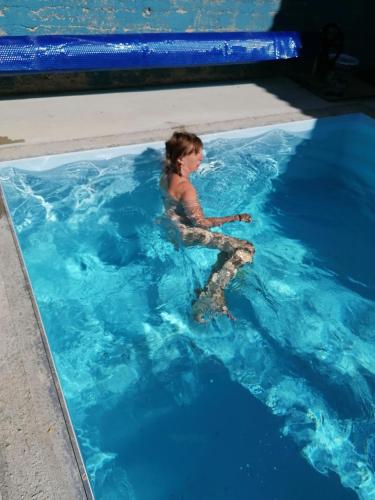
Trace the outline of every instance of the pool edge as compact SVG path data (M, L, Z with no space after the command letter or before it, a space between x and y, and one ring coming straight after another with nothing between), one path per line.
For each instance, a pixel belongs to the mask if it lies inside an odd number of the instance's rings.
M2 158L2 162L48 155L54 155L80 151L87 151L97 149L117 147L135 144L163 141L177 128L186 128L182 125L178 127L174 126L152 130L144 130L126 134L98 136L53 142L21 143L12 145L0 146L0 151ZM231 130L258 127L290 122L315 119L332 116L338 116L343 114L360 113L375 118L375 110L361 102L333 104L303 111L295 109L287 113L275 114L267 114L260 116L251 116L251 112L247 118L215 121L203 123L188 124L187 128L201 135L212 134Z
M82 498L90 500L94 497L71 421L69 413L61 388L46 335L3 192L0 184L0 300L0 304L5 306L0 308L0 335L2 342L0 371L1 377L0 388L2 397L7 405L1 408L3 414L9 413L9 419L3 418L3 423L0 427L0 439L5 446L0 458L0 491L3 498L26 498L35 493L44 494L51 499L50 492L62 499Z

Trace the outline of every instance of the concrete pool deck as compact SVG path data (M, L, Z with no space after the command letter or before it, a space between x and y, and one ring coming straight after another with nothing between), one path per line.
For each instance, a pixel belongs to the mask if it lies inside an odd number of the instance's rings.
M259 79L256 83L240 83L196 86L190 85L173 88L154 89L137 91L131 90L106 93L97 93L22 99L10 99L0 100L0 156L2 160L121 145L165 139L173 129L184 127L200 134L204 133L276 123L332 114L343 106L336 103L330 103L312 94L286 78ZM344 107L356 105L353 101Z
M114 146L165 139L173 129L184 127L199 134L350 112L367 111L370 115L375 115L375 100L339 104L327 102L313 95L286 78L259 80L255 83L191 86L173 88L36 98L0 100L0 161L73 151ZM20 498L76 499L92 497L50 355L48 346L24 267L4 204L0 199L0 461L0 500Z

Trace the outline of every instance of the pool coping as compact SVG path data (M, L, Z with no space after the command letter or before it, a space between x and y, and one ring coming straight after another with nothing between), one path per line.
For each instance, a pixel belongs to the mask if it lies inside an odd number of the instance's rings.
M1 286L6 287L12 297L23 296L23 306L29 310L23 316L24 326L29 322L33 327L29 340L34 346L34 361L40 365L45 377L42 385L38 387L39 394L43 394L44 402L48 408L44 410L59 426L58 437L48 445L54 449L54 466L60 470L58 474L44 463L42 470L47 479L42 486L48 489L48 482L52 483L55 490L62 492L57 498L94 498L60 385L46 335L19 247L18 242L0 186L0 227L2 235L0 239L0 255L7 256L0 265L0 327L4 326L4 315L1 307L2 301ZM12 160L30 157L104 148L164 140L176 127L170 126L124 134L96 136L74 140L65 140L33 144L18 143L0 147L2 161ZM244 119L230 119L203 123L189 124L189 128L201 134L256 127L281 123L354 113L360 113L375 118L375 109L363 102L351 102L331 105L332 103L303 111L291 107L289 112L254 116L250 114ZM22 498L21 493L30 498L30 491L24 489L28 484L15 484L8 472L2 473L1 469L5 458L5 466L11 465L0 452L0 500L17 497ZM11 318L16 317L19 312L17 305L8 300L8 314ZM17 261L17 279L5 270ZM41 430L36 429L36 435L32 436L38 444ZM13 466L20 469L24 468L24 462L19 463L13 462ZM30 377L31 386L39 381ZM12 357L16 356L17 349L13 348ZM30 359L20 361L30 365ZM12 486L11 497L6 493ZM41 451L50 454L51 452L46 449ZM13 334L14 330L7 333Z
M92 137L72 140L33 144L25 144L21 143L0 147L1 162L33 157L59 154L105 148L109 148L143 143L163 141L178 127L171 127L124 134ZM365 104L358 102L333 104L323 107L309 110L305 112L301 111L256 117L249 117L245 119L228 120L208 123L189 124L189 130L193 130L199 135L272 125L296 121L308 120L354 113L362 113L371 117L375 118L375 110Z
M29 412L37 407L38 418L43 413L49 436L48 451L44 439L40 439L40 428L32 423L19 423L18 415L14 416L7 429L1 428L1 439L7 433L10 438L16 425L18 432L23 432L19 445L23 449L22 468L31 471L27 478L31 480L29 485L25 480L15 481L11 478L18 474L17 466L4 451L0 456L0 500L15 498L29 498L34 495L45 494L49 498L64 498L68 500L81 498L90 500L94 497L58 377L47 337L33 291L32 287L1 185L0 186L0 225L2 237L0 239L0 256L13 254L13 258L11 274L14 280L5 280L4 265L9 266L11 258L0 260L0 299L6 299L9 307L0 309L0 325L4 327L4 318L8 316L13 336L27 338L28 348L25 356L17 341L16 352L12 352L12 346L5 346L5 352L13 363L21 364L31 388ZM10 390L17 406L27 407L28 396L11 385ZM35 467L35 455L24 453L36 447L42 454L42 459L49 455L48 466L46 460L42 460L42 466ZM21 314L11 301L15 291L17 300L22 296L24 308L27 301L26 309ZM44 475L48 477L48 481L37 481L41 468ZM35 369L35 364L38 368L38 376L30 375ZM5 448L15 446L5 440ZM0 374L5 374L0 364ZM0 384L2 395L5 389ZM8 497L9 484L12 489ZM69 485L65 482L69 476ZM18 321L13 317L19 315ZM29 330L26 323L32 326ZM10 291L10 287L18 289ZM37 353L37 359L32 355ZM61 474L55 474L57 469Z
M125 154L137 155L149 148L157 148L162 153L164 146L163 140L151 141L146 142L135 143L109 146L103 148L80 149L77 151L69 149L69 151L53 154L41 155L37 156L0 161L0 174L2 169L15 168L32 172L43 172L54 169L73 162L107 161L115 157L121 156ZM306 132L314 129L318 121L324 122L330 119L336 119L337 117L348 118L358 117L368 123L373 122L373 117L367 112L363 110L359 111L357 107L346 107L344 113L340 112L335 114L324 114L320 117L316 117L304 116L304 119L289 120L284 122L277 121L276 123L257 125L253 127L239 128L231 128L228 130L224 130L200 134L202 139L207 146L212 140L223 138L242 138L256 137L276 128L282 128L285 132L297 133Z

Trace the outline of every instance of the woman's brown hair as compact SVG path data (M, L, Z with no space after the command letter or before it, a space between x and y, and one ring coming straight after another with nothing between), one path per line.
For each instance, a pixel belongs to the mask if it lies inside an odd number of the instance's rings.
M203 148L203 144L200 138L196 134L185 132L174 132L172 136L165 144L166 150L165 169L166 173L175 173L181 176L181 167L178 163L177 160L194 152L196 154Z

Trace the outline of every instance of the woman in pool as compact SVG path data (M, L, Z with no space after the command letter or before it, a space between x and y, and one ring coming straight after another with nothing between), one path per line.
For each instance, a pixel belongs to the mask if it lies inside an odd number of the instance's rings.
M204 316L208 313L222 313L233 319L225 303L224 290L228 283L236 274L239 268L246 263L252 262L255 247L248 241L209 231L213 227L236 221L249 223L253 220L250 215L245 213L221 217L205 217L200 204L196 191L189 178L190 174L196 171L201 163L203 146L201 139L194 134L185 132L174 132L172 136L166 143L166 151L165 168L161 180L161 186L165 194L164 201L167 216L177 228L180 235L185 245L199 245L220 250L217 261L204 288L198 291L198 296L193 305L193 314L195 319L200 322L204 322Z

